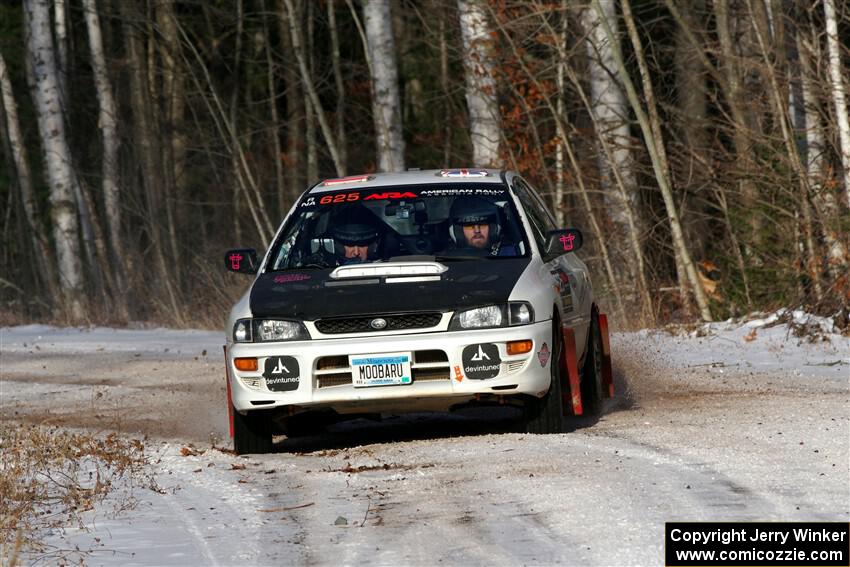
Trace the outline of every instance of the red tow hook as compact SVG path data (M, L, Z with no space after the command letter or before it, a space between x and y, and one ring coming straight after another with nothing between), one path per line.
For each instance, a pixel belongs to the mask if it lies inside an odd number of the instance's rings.
M610 343L607 315L599 313L599 324L602 343L602 382L603 390L609 399L614 397L614 389Z
M562 393L562 398L563 402L562 406L564 415L572 415L579 416L583 414L583 410L581 398L580 381L578 370L575 336L573 329L566 327L562 327L564 344L565 360L567 375L567 383L563 384Z

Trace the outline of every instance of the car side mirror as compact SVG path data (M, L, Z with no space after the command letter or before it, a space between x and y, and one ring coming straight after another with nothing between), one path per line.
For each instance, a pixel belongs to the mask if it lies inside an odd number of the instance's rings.
M225 254L225 266L228 271L246 274L253 274L257 273L259 265L256 250L252 248L229 249Z
M544 255L547 258L553 258L566 253L579 251L583 244L583 235L579 229L569 229L555 230L548 233Z

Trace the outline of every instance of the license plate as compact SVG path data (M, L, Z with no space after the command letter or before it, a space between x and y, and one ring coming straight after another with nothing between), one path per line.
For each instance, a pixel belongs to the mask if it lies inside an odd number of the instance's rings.
M398 353L389 353L365 355L349 355L349 363L352 370L353 382L353 387L366 387L392 385L402 385L412 383L411 363L411 352L400 352Z

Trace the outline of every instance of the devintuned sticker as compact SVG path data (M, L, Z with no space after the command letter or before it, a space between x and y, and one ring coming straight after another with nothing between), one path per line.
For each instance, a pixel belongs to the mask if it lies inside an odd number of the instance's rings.
M499 354L498 347L494 344L487 343L483 344L476 344L465 347L462 353L463 371L467 378L477 380L488 379L497 376L500 370L501 360Z
M541 367L545 367L550 357L550 351L546 343L544 342L540 350L537 354Z
M299 376L300 372L297 360L291 356L274 356L266 358L263 375L268 389L274 391L290 391L297 390L299 385Z

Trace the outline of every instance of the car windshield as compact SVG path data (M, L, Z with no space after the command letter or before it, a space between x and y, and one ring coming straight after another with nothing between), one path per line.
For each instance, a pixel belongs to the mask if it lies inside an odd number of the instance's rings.
M527 256L529 249L510 195L504 185L467 183L459 184L440 183L431 185L408 185L320 192L304 195L273 245L269 269L275 271L293 269L325 269L343 265L378 262L411 260L415 257L432 256L441 261L459 261L493 259Z

